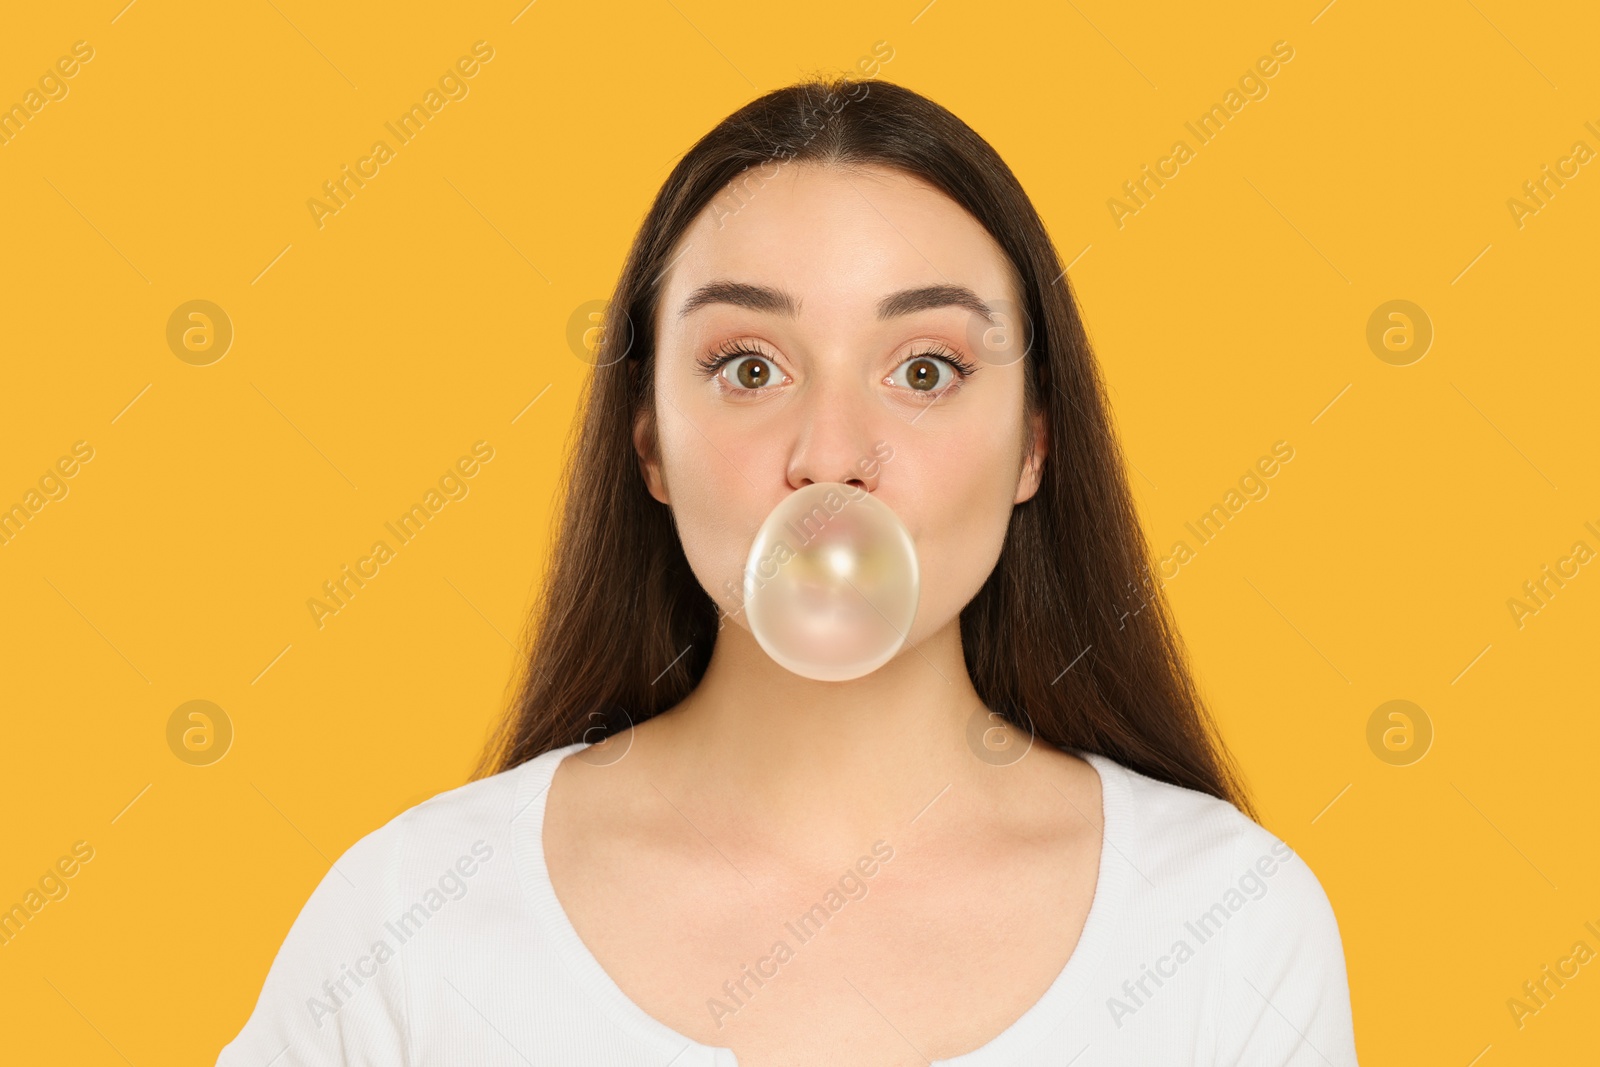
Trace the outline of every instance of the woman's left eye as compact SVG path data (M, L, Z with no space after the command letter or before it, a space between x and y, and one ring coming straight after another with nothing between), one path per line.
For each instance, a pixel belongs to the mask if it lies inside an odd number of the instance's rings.
M914 355L894 370L886 381L916 393L934 396L961 383L974 372L975 368L967 361L951 353L931 351Z

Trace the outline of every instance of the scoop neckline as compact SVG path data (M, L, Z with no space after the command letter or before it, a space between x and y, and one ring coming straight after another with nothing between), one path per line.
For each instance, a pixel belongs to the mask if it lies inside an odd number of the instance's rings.
M515 859L522 890L540 929L578 985L624 1033L662 1052L669 1067L739 1067L736 1055L731 1048L703 1044L676 1031L647 1012L624 993L579 936L555 892L548 871L543 836L547 791L559 762L592 744L578 742L547 751L523 763L513 811ZM1094 895L1077 943L1066 963L1037 1001L1001 1032L977 1048L951 1058L930 1061L930 1067L1008 1067L1047 1038L1085 993L1089 979L1108 952L1131 883L1132 789L1124 767L1102 754L1066 747L1061 749L1093 765L1101 781L1103 833Z

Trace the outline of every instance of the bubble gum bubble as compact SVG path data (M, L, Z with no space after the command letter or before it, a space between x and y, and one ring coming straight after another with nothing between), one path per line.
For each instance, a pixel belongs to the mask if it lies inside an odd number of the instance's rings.
M811 483L787 496L772 511L757 532L744 568L745 617L760 646L779 664L800 676L823 681L845 681L874 672L901 650L914 618L920 594L919 564L913 539L893 509L864 489L835 482Z

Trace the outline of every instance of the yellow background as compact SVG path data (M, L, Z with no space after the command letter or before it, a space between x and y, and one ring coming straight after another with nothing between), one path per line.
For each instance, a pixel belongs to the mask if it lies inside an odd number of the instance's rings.
M1590 162L1520 228L1506 202L1600 125L1599 20L1590 6L1504 2L1176 5L835 3L786 9L704 0L349 6L282 0L220 4L110 1L11 9L0 42L0 105L17 101L80 39L95 55L0 153L6 253L0 257L0 506L15 504L81 439L95 455L0 553L4 662L0 904L9 906L80 839L96 854L0 956L0 1042L12 1062L208 1064L243 1023L284 932L333 857L400 810L459 783L502 704L546 547L555 473L586 366L564 340L573 310L606 296L648 201L678 155L729 111L806 73L849 70L881 40L894 50L880 74L943 102L993 143L1035 200L1070 270L1108 379L1150 540L1162 553L1280 439L1295 456L1168 585L1203 686L1274 830L1321 878L1342 924L1361 1062L1465 1066L1593 1062L1600 1037L1600 961L1518 1028L1506 1002L1600 923L1594 699L1600 564L1590 563L1519 629L1506 603L1581 540L1600 551L1594 329L1600 162ZM469 487L320 630L305 605L480 439L495 449ZM480 39L495 57L321 229L306 205ZM1120 229L1106 203L1159 158L1280 39L1295 58ZM197 698L221 706L237 731L225 759L199 768L176 759L165 732L175 708ZM180 362L165 340L172 311L193 298L216 302L235 326L231 350L209 367ZM1380 361L1365 340L1371 312L1395 298L1416 302L1436 330L1430 351L1407 367ZM1415 702L1433 725L1432 749L1409 767L1383 763L1366 742L1372 711L1393 698Z

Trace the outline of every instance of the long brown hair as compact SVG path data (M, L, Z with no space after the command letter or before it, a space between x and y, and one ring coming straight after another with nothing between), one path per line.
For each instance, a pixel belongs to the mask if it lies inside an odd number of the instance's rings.
M602 323L600 348L563 473L559 531L526 638L529 651L512 706L486 744L472 778L507 770L553 748L610 735L674 706L694 689L706 670L719 626L718 609L687 563L671 514L645 487L632 437L636 412L653 419L654 322L660 282L679 237L702 210L786 163L889 167L922 179L949 196L985 226L1011 260L1030 330L1025 393L1027 411L1046 410L1049 444L1039 490L1013 510L998 564L959 618L964 655L973 684L987 707L1044 742L1103 754L1147 776L1224 798L1254 819L1257 815L1197 690L1137 516L1103 386L1065 270L1041 220L1015 176L991 146L949 110L898 84L842 77L813 79L763 95L727 117L688 151L665 180L635 238Z

